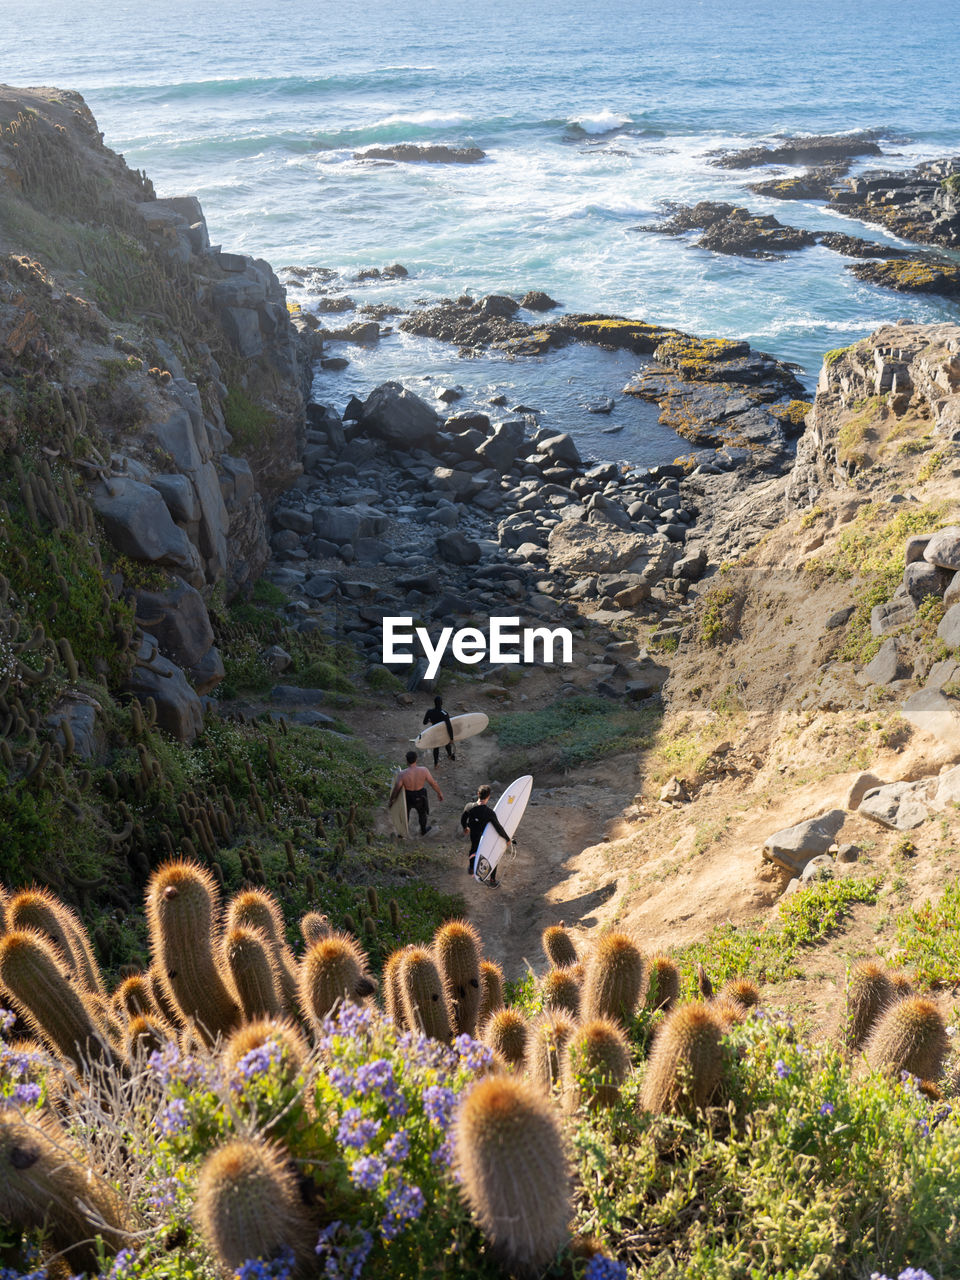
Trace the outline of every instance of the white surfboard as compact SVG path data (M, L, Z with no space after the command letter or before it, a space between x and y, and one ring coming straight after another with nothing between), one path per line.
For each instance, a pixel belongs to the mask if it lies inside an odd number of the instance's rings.
M483 732L489 724L489 717L483 713L469 713L450 717L450 726L453 732L453 741L460 741L477 735ZM420 750L443 746L450 741L446 723L442 721L426 728L413 741L414 748Z
M402 787L394 803L389 806L388 812L394 833L401 838L406 838L409 833L409 827L406 792ZM401 770L397 769L394 773L391 788L396 785Z
M517 830L531 796L533 779L531 775L524 775L514 781L501 796L494 807L494 811L504 830L512 838ZM492 824L488 824L484 831L477 849L474 864L474 878L485 883L492 875L507 848L507 843L496 831Z

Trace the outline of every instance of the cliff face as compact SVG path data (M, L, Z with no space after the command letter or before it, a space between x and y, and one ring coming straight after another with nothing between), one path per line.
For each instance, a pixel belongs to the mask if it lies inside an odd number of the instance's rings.
M258 576L267 560L263 505L298 474L304 388L309 386L309 367L300 360L281 285L268 264L211 246L203 211L193 196L158 200L148 179L104 146L93 117L79 95L53 89L0 89L0 371L5 379L0 429L8 449L36 422L25 391L41 379L75 398L95 439L85 472L94 481L93 500L119 550L134 560L175 569L197 589L223 584L231 595Z

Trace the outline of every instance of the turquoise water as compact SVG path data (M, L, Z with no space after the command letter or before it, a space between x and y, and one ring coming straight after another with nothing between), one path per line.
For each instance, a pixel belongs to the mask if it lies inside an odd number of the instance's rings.
M613 2L479 0L469 7L436 0L226 3L147 0L137 4L6 0L6 31L17 33L0 72L10 84L55 84L83 91L110 145L152 176L159 194L199 194L215 241L284 264L323 266L343 272L343 293L358 268L401 261L410 280L365 286L357 301L410 301L471 292L547 290L568 309L622 313L708 335L743 337L815 375L824 350L846 344L888 320L956 318L955 304L900 296L854 280L840 256L816 247L773 263L715 256L678 239L636 233L669 200L728 199L801 226L865 232L814 203L770 201L745 191L764 171L731 172L710 167L708 153L788 134L883 129L884 168L960 152L960 96L954 91L960 46L955 5L942 0L770 3L765 0ZM357 147L401 141L480 146L489 158L476 166L358 164L351 156ZM389 339L352 365L354 381L422 371L423 348ZM521 374L494 368L466 377L484 387L512 380L521 400L536 392L537 364ZM439 380L464 382L452 353L431 352L429 371ZM619 389L602 371L589 392ZM349 385L351 374L328 380L331 397Z

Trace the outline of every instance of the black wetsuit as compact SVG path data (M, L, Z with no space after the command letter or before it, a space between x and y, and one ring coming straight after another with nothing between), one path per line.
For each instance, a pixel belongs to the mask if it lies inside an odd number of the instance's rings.
M427 725L435 725L442 722L446 723L451 738L445 745L447 757L451 760L455 759L452 736L453 732L449 714L444 710L434 706L426 711L422 724ZM438 765L440 752L439 747L433 747L433 762L434 766Z
M469 831L471 842L468 865L468 874L473 875L475 867L475 855L484 831L490 823L501 837L509 842L511 838L503 828L493 809L485 802L478 801L466 806L461 816L460 823L462 829ZM494 868L489 884L496 884L496 872Z

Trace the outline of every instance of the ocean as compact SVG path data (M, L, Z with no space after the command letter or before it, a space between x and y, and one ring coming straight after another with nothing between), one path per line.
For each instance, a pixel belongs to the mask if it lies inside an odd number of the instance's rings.
M799 365L812 388L824 351L848 344L887 321L956 319L956 303L893 293L853 279L843 257L818 245L773 262L717 255L693 246L690 238L643 234L635 228L658 219L669 202L725 199L793 225L900 243L884 232L835 215L817 201L778 201L746 190L770 170L725 171L710 164L710 154L768 141L776 135L880 130L884 157L856 162L851 173L960 153L960 96L954 91L960 39L953 3L917 0L908 7L889 0L802 0L790 6L765 0L618 2L478 0L468 7L431 0L192 2L181 0L5 0L7 44L0 73L9 84L52 84L82 91L110 145L151 176L159 195L198 194L214 241L285 266L328 269L323 287L358 301L410 307L415 300L543 289L569 310L622 314L708 336L735 337ZM338 405L391 376L428 395L448 385L464 389L460 409L497 395L536 406L595 455L648 463L676 455L678 443L649 407L619 394L637 358L576 350L528 360L462 359L450 347L393 333L371 348L343 347L347 370L318 373L315 396ZM352 153L372 145L402 142L481 147L488 157L476 165L360 163ZM405 280L356 282L357 270L398 262L411 273ZM606 395L617 401L610 418L587 416L583 406ZM309 285L290 292L306 306L314 295Z

